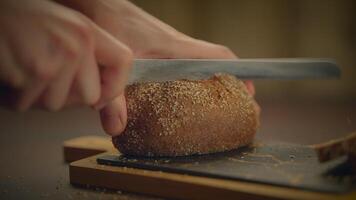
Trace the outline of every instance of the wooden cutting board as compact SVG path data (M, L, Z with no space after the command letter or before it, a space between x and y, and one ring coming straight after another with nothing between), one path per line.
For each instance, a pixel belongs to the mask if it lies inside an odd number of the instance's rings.
M309 147L289 144L270 144L257 143L247 148L229 152L200 156L182 157L173 159L169 158L154 159L125 157L113 148L111 142L108 138L92 137L82 137L64 142L64 154L66 160L71 161L81 159L70 164L70 181L74 184L95 186L148 194L158 196L182 199L269 199L356 199L355 184L350 181L348 173L348 166L341 159L325 164L319 164L313 150ZM94 156L86 158L89 154Z

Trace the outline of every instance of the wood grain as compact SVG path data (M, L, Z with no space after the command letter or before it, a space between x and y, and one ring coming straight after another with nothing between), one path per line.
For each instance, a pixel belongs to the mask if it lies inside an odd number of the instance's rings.
M111 142L111 140L109 137L91 136L84 136L76 138L75 138L68 140L63 143L63 150L64 160L67 162L71 162L88 157L94 155L109 151L116 151Z
M111 153L105 153L70 163L70 180L72 184L87 185L127 191L147 194L157 196L181 199L346 199L356 199L356 192L344 195L338 195L305 191L300 190L267 185L211 178L193 176L169 173L158 171L153 171L114 166L98 165L96 162L96 157Z
M107 152L96 155L70 163L69 170L71 183L77 185L93 186L151 195L179 199L327 199L356 199L356 190L348 194L341 195L313 192L289 188L232 180L228 180L194 176L147 170L113 166L101 165L97 164L96 159L100 156L107 154L115 154L119 153L113 147L109 138L85 136L70 140L65 142L64 148L70 154L74 152L70 149L76 149L79 154L68 158L71 159L78 158L86 155L91 154L95 151L107 151Z

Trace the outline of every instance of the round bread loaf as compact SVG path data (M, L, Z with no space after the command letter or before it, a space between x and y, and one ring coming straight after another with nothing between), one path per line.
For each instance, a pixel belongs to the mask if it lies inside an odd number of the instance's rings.
M193 80L184 80L161 82L138 83L130 85L126 88L126 94L128 113L128 123L126 128L122 134L113 138L113 142L116 148L124 154L136 156L179 156L197 154L204 154L231 150L251 143L257 130L259 123L259 118L254 99L248 92L243 82L230 75L218 74L207 80L191 81Z

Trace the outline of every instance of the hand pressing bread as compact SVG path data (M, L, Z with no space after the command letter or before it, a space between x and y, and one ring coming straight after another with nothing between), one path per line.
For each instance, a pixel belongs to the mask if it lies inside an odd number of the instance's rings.
M0 24L1 28L0 33L0 105L21 110L36 108L57 111L70 106L89 106L99 111L103 129L112 136L120 134L125 128L127 120L126 100L123 93L132 63L134 58L196 58L237 59L234 53L226 47L190 37L180 32L139 8L127 0L99 0L93 1L71 0L56 0L52 1L28 0L20 4L10 0L2 0L0 4ZM245 81L249 93L254 94L254 87L252 81Z
M138 156L178 156L219 152L234 149L251 143L257 130L259 123L259 114L254 99L248 92L243 82L230 75L217 75L209 79L198 81L184 80L161 82L139 83L127 86L125 93L127 102L128 113L128 121L127 126L123 133L113 138L114 145L124 154Z

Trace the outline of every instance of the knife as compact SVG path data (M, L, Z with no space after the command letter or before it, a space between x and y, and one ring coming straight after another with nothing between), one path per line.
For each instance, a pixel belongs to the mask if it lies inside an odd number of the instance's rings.
M274 58L270 59L135 59L133 65L132 72L128 82L161 81L184 79L202 79L210 77L216 73L225 73L233 75L240 79L262 79L285 80L321 79L326 79L339 78L341 75L341 71L337 65L336 62L330 59L316 58Z

